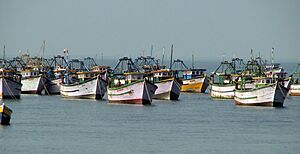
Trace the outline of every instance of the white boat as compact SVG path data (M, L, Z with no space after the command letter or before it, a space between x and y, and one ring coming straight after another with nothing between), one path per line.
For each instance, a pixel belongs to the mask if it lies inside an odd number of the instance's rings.
M179 83L175 77L175 72L177 71L173 71L169 69L164 69L160 70L152 71L155 84L158 88L157 88L153 97L155 99L174 100L178 100L180 94L181 88L181 83Z
M225 99L233 99L234 97L234 93L236 86L233 84L222 84L224 85L218 84L215 84L211 85L211 90L210 94L212 98Z
M248 62L245 69L238 80L239 86L235 91L235 95L234 100L237 106L238 105L261 106L265 106L282 107L287 94L290 88L291 82L290 78L286 83L282 80L274 77L274 73L271 72L271 76L267 76L263 71L262 67L257 60L252 59ZM246 83L250 83L255 86L251 88L246 88Z
M271 84L251 89L245 90L236 90L235 93L234 102L235 100L236 105L240 105L257 106L265 106L282 107L287 94L289 90L289 89L285 87L281 84L278 82Z
M242 68L244 67L243 60L239 58L233 58L231 62L227 61L222 61L221 63L213 73L212 71L211 80L211 89L210 94L212 98L223 99L233 99L234 97L234 92L236 88L236 84L235 82L239 76L240 73Z
M120 58L118 63L115 68L112 72L112 78L111 78L107 92L108 96L108 99L110 103L128 104L133 104L150 105L156 89L157 89L157 87L154 83L145 78L147 77L148 79L149 75L148 73L141 73L134 64L131 59L132 58L125 57L121 58Z
M62 83L60 89L60 93L62 97L79 98L99 99L102 99L106 92L106 90L107 82L100 77L99 75L93 77L85 78L91 73L82 72L78 72L80 73L79 77L78 77L81 81L69 84L70 83Z
M289 95L294 96L300 96L300 84L294 84L296 83L292 84L289 92Z
M294 96L300 96L300 63L298 63L298 64L295 71L294 70L293 76L294 80L292 85L291 86L289 93L289 95Z
M14 70L7 69L1 68L0 71L0 98L3 99L19 99L21 94L21 86L22 88L21 80L21 76L16 74Z
M152 101L152 98L157 88L157 86L150 82L146 79L141 79L131 83L125 84L119 87L115 86L115 87L108 88L107 95L108 93L108 99L110 103L132 104L150 105Z
M63 79L64 73L66 70L66 69L61 67L57 67L53 72L54 77L49 79L48 79L46 87L47 87L46 92L48 94L54 95L59 94L60 94L60 89Z
M46 79L42 74L40 75L38 70L32 69L29 69L21 71L22 78L21 83L23 84L21 92L25 94L41 94L44 89L45 89L46 85Z

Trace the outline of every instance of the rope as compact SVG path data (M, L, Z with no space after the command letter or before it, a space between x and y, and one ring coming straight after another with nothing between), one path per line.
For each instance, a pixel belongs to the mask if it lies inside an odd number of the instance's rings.
M43 76L41 76L42 83L46 93L48 94L46 95L50 95L50 94L47 89L47 88L43 80ZM45 79L46 79L46 78L45 77Z
M146 89L146 91L149 101L151 101L151 100L148 90L147 84L144 84L144 85ZM144 82L147 82L145 79Z
M9 95L14 99L16 100L16 98L13 93L9 86L8 87L8 83L7 83L5 78L3 78L3 80L7 88L9 93L11 93Z
M97 77L97 82L99 82L99 85L98 85L100 92L100 96L102 97L102 90L101 86L102 82L99 75ZM96 89L96 91L97 91L97 90ZM97 95L97 94L96 93L96 95ZM102 99L103 98L101 98L101 99Z
M174 82L177 88L181 89L181 87L177 81L176 80L172 81Z
M277 83L276 81L277 87L278 85L282 95L284 98L285 96L282 90L280 84L279 86L278 81Z

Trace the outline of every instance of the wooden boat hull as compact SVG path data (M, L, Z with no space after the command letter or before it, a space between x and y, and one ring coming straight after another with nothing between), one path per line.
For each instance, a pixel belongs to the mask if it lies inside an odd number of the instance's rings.
M212 86L211 84L211 90L210 94L212 98L223 99L233 99L234 97L235 85L233 84L227 84L221 85L217 84L213 84Z
M1 77L0 80L0 98L3 99L18 99L20 98L22 85L20 82L17 82L10 79L4 78L6 77Z
M22 78L21 83L23 84L21 92L23 94L41 94L44 89L46 85L46 78L39 76L41 77L34 77L26 78Z
M208 78L206 77L198 77L200 78L190 79L185 79L181 82L183 83L181 89L182 92L189 92L204 93L206 90L209 84Z
M236 105L240 105L257 106L265 106L282 107L285 99L288 92L288 89L283 86L283 85L276 83L268 86L257 88L252 89L248 90L236 90L235 93L234 102L235 100Z
M115 88L108 88L108 93L107 91L108 97L108 99L110 103L130 104L137 104L146 105L150 105L152 101L152 99L157 88L157 86L144 79L145 80L140 80L130 84Z
M295 84L291 85L289 93L290 96L300 96L300 84Z
M106 92L106 88L107 84L106 81L105 81L99 77L96 77L86 81L85 82L73 84L65 85L67 84L61 84L60 93L62 97L74 98L93 99L102 99L104 95Z
M171 100L178 100L180 94L181 88L181 84L177 82L178 81L174 78L166 80L164 80L160 82L154 84L159 88L157 88L153 97L154 99Z
M10 123L11 116L12 112L12 110L6 106L2 104L1 106L0 104L0 124L5 125L9 125Z
M47 83L46 88L47 86L47 90L46 95L47 93L51 95L56 95L60 94L61 82L63 80L59 79L52 79L54 80L49 80Z

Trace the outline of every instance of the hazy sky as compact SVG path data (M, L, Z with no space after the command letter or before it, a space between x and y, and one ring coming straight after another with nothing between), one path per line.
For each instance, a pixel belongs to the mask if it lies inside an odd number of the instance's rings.
M122 56L136 57L144 53L150 54L151 43L154 45L153 55L162 58L162 47L166 48L166 57L169 56L170 45L174 44L174 58L190 59L193 51L197 60L214 59L222 61L222 57L228 58L233 57L245 57L249 56L250 47L254 49L256 56L258 52L269 59L271 47L275 47L275 58L279 61L297 61L300 57L300 0L294 0L169 0L83 0L79 1L73 0L0 0L0 38L1 52L4 44L6 45L6 51L9 56L18 56L19 50L28 51L33 55L41 55L42 40L46 40L46 56L61 54L64 48L69 48L72 57L81 56L100 56L102 51L105 58L118 58Z

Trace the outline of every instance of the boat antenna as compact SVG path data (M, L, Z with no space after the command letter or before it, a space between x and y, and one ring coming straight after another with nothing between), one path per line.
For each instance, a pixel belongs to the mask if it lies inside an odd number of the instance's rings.
M271 53L271 60L272 74L272 81L274 81L274 48L272 48Z
M68 49L66 48L64 48L64 57L66 57L66 69L65 80L66 84L69 84L69 62Z
M192 67L194 70L194 52L192 52Z
M5 62L5 46L4 44L3 51L3 61L2 65L4 66Z
M42 68L44 72L44 56L45 44L45 40L43 40L43 44L42 53Z
M251 62L253 59L253 51L252 47L250 51L251 57Z
M153 49L153 45L151 45L151 55L150 55L152 58Z
M162 63L161 65L163 66L164 64L164 60L165 48L163 46L163 51L162 60L161 64Z
M170 64L170 68L169 66L170 70L172 68L172 64L173 52L173 43L171 46L171 51Z
M101 52L101 61L103 67L103 52Z
M272 48L271 53L271 62L273 65L274 61L274 48Z

